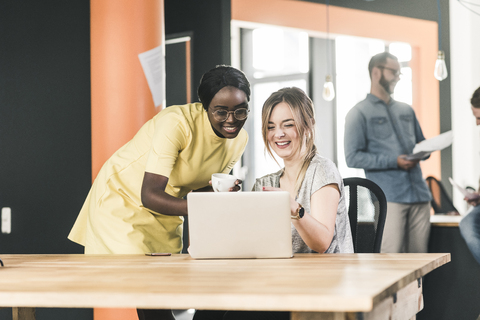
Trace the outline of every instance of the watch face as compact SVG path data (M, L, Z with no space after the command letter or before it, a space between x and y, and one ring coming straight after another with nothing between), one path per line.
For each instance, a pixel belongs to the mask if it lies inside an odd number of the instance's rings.
M302 206L301 209L300 207L298 214L299 212L299 217L302 218L303 218L305 210Z

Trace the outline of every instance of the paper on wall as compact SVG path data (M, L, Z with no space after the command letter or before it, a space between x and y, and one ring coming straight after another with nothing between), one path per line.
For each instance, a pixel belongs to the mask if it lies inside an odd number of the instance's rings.
M164 46L161 45L153 49L143 52L138 55L152 95L155 107L162 105L164 100L165 94L165 56L163 50Z

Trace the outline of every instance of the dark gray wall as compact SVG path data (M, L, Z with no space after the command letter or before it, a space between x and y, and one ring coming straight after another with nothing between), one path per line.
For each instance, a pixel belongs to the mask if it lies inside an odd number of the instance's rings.
M91 183L90 106L90 78L89 1L22 0L24 1L0 1L0 200L0 207L12 207L12 234L0 234L0 253L67 253L82 252L81 247L72 243L66 237L80 209Z
M230 31L231 9L230 0L210 0L206 1L190 0L164 0L165 6L165 31L166 35L188 32L192 33L193 40L192 57L193 70L192 101L198 101L196 91L202 75L207 71L220 64L231 64L230 37Z
M83 248L69 241L66 237L81 207L91 184L90 103L90 67L89 0L66 1L60 0L28 0L14 1L0 1L0 207L12 207L12 234L0 234L0 254L11 253L82 253ZM45 309L37 309L37 319L93 319L92 309ZM0 319L11 319L11 309L1 309Z

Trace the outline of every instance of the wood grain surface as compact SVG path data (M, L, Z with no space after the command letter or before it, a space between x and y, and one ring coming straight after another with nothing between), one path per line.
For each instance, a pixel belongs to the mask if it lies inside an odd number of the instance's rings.
M128 307L186 309L273 310L308 312L368 312L381 302L429 272L450 261L450 254L437 253L433 254L296 254L292 259L243 259L221 260L194 260L188 255L178 255L154 257L139 255L0 255L6 266L0 269L0 307Z

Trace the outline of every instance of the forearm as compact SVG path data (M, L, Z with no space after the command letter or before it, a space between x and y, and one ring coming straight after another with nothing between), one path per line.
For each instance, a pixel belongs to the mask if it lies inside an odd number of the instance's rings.
M142 203L144 207L150 210L164 215L179 216L184 216L188 215L187 204L187 200L177 198L170 195L163 191L158 191L156 192L144 197L142 194Z
M368 170L394 169L398 167L397 164L397 155L393 154L384 153L380 154L375 154L362 151L357 150L346 153L346 162L349 167L356 168L360 168Z
M325 225L318 221L309 214L305 213L304 217L298 220L294 220L293 223L296 229L305 243L306 243L308 247L317 252L322 253L326 251L329 247L333 238L333 231L328 229Z
M187 201L170 195L165 192L168 182L168 178L164 176L146 172L145 173L141 191L141 200L144 207L152 211L165 215L180 216L184 216L188 214L187 205Z

